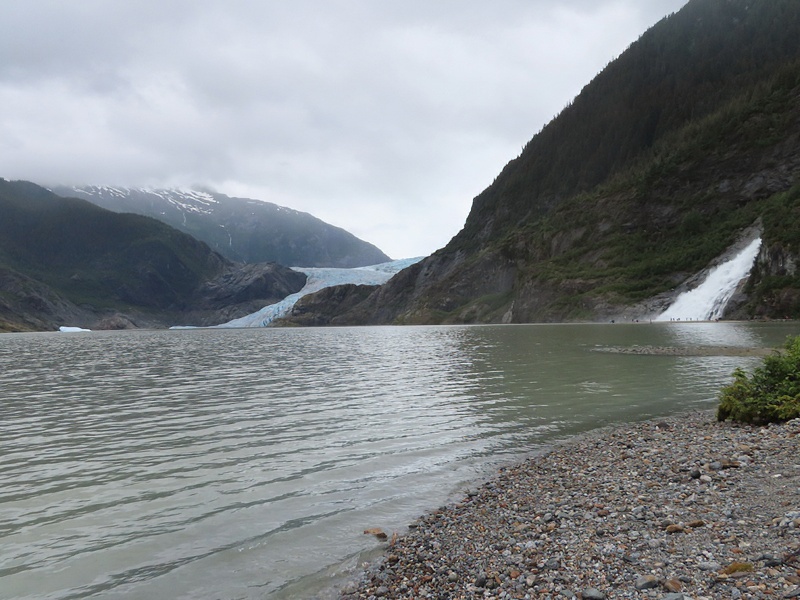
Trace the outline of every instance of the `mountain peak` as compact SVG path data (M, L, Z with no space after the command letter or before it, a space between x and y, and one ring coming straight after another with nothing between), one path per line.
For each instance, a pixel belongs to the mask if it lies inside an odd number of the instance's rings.
M359 239L347 231L329 224L309 214L272 203L248 198L238 198L207 190L187 189L134 188L126 187L87 185L70 187L56 186L51 189L58 195L78 197L115 212L129 212L156 218L203 241L224 256L234 261L247 263L274 262L289 266L350 268L386 262L391 259L373 245Z

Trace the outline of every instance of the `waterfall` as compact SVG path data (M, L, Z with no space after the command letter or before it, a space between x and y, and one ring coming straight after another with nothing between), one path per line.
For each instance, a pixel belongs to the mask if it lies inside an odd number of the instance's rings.
M753 241L736 256L711 270L706 278L697 288L679 295L673 304L665 311L655 319L656 321L687 320L703 321L714 320L721 317L726 306L740 282L749 275L760 248L762 238L758 238Z

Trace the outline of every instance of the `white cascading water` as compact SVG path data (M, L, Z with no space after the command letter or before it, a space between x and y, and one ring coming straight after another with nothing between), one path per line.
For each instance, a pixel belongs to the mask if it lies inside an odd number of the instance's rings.
M725 308L740 282L749 275L760 248L762 238L756 238L736 256L714 268L697 288L679 295L673 304L654 320L658 321L707 321L717 319L721 317Z

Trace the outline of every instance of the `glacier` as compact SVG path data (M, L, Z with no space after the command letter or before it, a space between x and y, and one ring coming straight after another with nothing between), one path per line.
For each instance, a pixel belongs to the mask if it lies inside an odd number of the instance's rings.
M287 315L298 300L304 296L318 291L327 287L346 284L367 285L380 285L387 282L390 278L400 271L420 261L423 257L415 257L369 266L354 268L314 268L292 267L293 270L306 274L307 278L306 284L299 292L290 295L279 302L265 307L256 312L216 326L218 328L248 328L267 327L274 321Z
M710 271L707 277L697 288L680 294L671 306L655 318L656 321L706 321L720 319L728 302L733 295L739 283L744 279L748 277L759 252L762 241L760 237L753 240L737 255Z

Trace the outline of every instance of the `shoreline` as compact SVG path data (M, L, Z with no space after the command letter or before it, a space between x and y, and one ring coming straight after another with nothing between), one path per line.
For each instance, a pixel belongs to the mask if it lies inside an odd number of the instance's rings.
M499 470L494 476L456 502L418 518L403 536L387 544L383 556L339 591L341 600L384 598L534 598L594 600L624 598L705 599L800 598L800 419L766 428L716 422L713 411L705 410L647 421L606 427L554 443L548 451Z

